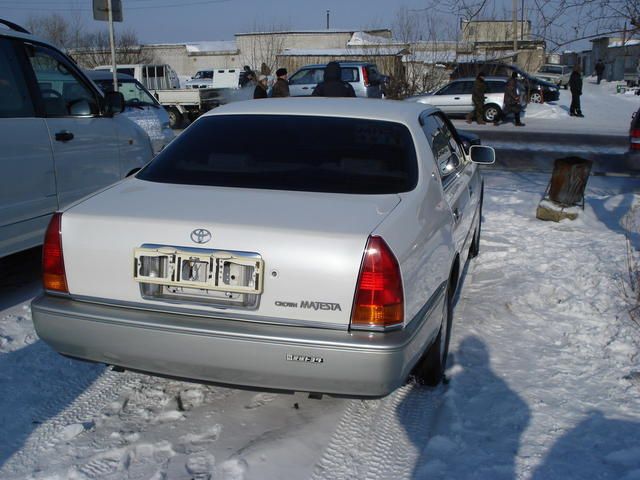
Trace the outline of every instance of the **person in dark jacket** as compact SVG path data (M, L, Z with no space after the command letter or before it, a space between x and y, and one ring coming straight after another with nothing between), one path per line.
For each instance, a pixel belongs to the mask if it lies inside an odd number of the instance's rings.
M502 114L496 118L494 124L499 125L504 118L513 112L515 119L515 126L525 126L525 124L521 122L520 116L521 108L517 82L517 72L513 71L509 79L506 83L503 103L504 103Z
M279 68L276 72L277 79L273 86L271 96L275 98L290 97L289 84L287 78L288 71L284 68Z
M254 92L253 99L261 99L268 98L267 90L268 88L268 79L266 75L259 75L257 83Z
M582 83L583 85L582 77L580 72L580 68L577 64L574 68L569 80L569 86L571 93L572 99L570 109L570 116L584 117L581 111L580 98L582 94Z
M600 84L605 70L605 66L602 60L598 60L598 61L595 66L595 72L597 76L597 84Z
M351 84L341 79L341 69L338 62L333 61L328 63L324 71L324 80L315 87L312 93L313 96L330 97L356 97L355 91L351 85Z
M486 84L484 80L485 76L483 72L479 72L477 76L472 89L472 100L474 108L473 111L466 115L466 119L467 123L472 123L473 118L475 118L478 124L485 124L484 117L484 106L485 94L487 90Z

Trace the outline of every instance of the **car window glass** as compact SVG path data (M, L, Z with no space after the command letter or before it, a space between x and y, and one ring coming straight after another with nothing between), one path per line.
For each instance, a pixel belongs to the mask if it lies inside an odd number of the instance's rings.
M181 135L168 145L137 177L143 180L166 183L264 189L359 194L384 194L411 191L417 183L417 158L413 139L408 128L402 124L385 121L315 116L255 115L215 115L199 119L189 129L189 133ZM252 142L237 141L248 131L252 132Z
M40 46L28 46L27 53L38 84L46 116L85 116L99 113L98 103L94 93L73 71L69 63L60 55L56 52Z
M446 86L437 93L439 95L452 95L459 94L463 93L464 86L463 85L464 82L455 82Z
M505 89L506 82L498 81L487 81L486 83L487 89L487 93L504 93Z
M341 77L342 81L351 82L358 82L359 80L358 68L341 68Z
M443 186L447 185L446 179L461 167L464 157L456 140L448 126L438 114L433 114L423 118L423 130L431 147L436 164L440 175L443 180Z
M322 81L324 73L324 69L317 69L309 68L295 73L288 82L292 85L316 84Z
M466 81L464 82L460 82L461 84L461 90L460 94L471 94L473 90L474 81Z
M149 105L157 105L157 102L145 88L137 81L133 79L129 80L118 79L118 91L123 94L125 100L125 104L129 106L134 106L138 105L142 106ZM96 80L95 82L100 88L105 93L113 91L113 80Z
M135 72L134 73L134 68L118 68L116 69L117 73L121 73L129 75L133 77Z
M19 61L15 50L11 42L6 39L0 39L0 118L25 117L34 116L34 108L27 88L26 83L20 70Z

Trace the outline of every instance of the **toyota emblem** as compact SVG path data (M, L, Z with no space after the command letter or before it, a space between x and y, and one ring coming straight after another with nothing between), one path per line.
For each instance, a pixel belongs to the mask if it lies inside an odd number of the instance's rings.
M196 229L192 231L190 236L192 241L199 244L203 244L209 242L212 237L211 232L205 229Z

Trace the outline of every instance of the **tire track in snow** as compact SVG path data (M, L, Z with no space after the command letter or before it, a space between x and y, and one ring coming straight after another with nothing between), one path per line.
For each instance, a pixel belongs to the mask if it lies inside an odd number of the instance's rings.
M0 479L7 475L13 475L33 471L37 464L38 459L47 451L53 448L64 439L63 432L67 426L91 421L106 405L117 400L124 390L133 388L142 381L143 377L138 374L127 372L120 373L109 370L104 373L67 408L55 416L42 423L27 439L21 449L12 455L0 470ZM49 410L49 404L42 407L42 414Z
M436 389L424 387L411 383L400 388L385 398L377 400L354 400L348 406L324 454L314 469L312 480L330 479L335 480L359 479L376 480L396 480L413 478L414 473L421 462L421 453L420 446L426 444L444 401L442 386Z

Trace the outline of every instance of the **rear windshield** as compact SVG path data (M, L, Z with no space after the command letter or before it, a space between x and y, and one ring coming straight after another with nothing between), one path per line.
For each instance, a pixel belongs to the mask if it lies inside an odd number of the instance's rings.
M548 66L543 66L540 70L541 73L562 74L562 67L558 66L550 66L546 65Z
M411 191L417 183L417 159L412 137L406 126L392 122L330 117L267 115L221 115L201 119L167 146L137 177L143 180L165 183L301 191L364 194L381 194Z

